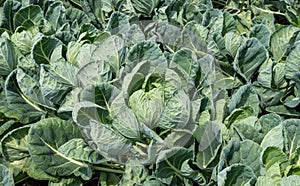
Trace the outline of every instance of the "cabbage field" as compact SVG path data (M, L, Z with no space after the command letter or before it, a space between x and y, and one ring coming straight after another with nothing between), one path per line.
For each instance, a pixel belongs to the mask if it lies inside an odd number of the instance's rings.
M0 185L7 186L17 185L28 186L46 185L53 186L106 186L111 185L134 186L281 186L300 185L300 2L295 0L107 0L0 0Z

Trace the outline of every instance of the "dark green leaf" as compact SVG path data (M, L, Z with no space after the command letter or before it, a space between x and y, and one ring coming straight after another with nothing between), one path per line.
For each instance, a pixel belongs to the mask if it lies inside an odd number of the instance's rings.
M281 59L285 54L288 47L289 42L297 28L292 26L286 26L282 27L273 33L271 37L270 44L270 50L273 56L273 59L278 62L281 60Z
M52 37L46 36L44 36L36 42L33 47L31 53L31 55L34 60L37 64L47 64L51 63L50 58L52 54L52 53L57 46L60 45L60 41L59 40Z
M31 5L22 8L18 10L14 16L13 21L14 25L14 29L17 29L17 27L21 26L27 29L29 29L34 26L39 26L43 21L43 15L42 10L39 6L35 5Z
M174 148L167 150L162 151L159 155L157 159L156 166L156 170L155 172L157 177L163 178L167 178L171 176L182 178L181 171L180 173L181 167L182 165L185 160L192 158L192 151L189 150L181 147L174 147Z
M76 138L81 138L80 132L74 123L69 121L65 121L58 118L48 118L39 121L32 126L29 131L28 138L28 148L32 159L37 166L48 174L54 176L68 176L73 174L80 175L83 179L87 180L91 178L92 174L91 169L88 164L83 163L65 155L59 151L59 148L70 140Z
M73 138L61 146L59 147L58 151L65 155L65 156L79 161L83 161L88 162L92 164L98 164L104 161L102 156L97 152L90 147L83 139L79 138Z
M3 9L2 18L1 27L2 27L11 31L12 33L14 30L14 25L13 18L16 13L22 6L22 4L20 2L12 0L8 0L4 2Z
M167 62L164 55L158 46L158 45L152 42L146 41L148 42L142 42L137 44L132 47L127 56L126 65L125 71L129 72L133 71L132 70L138 63L148 61L150 62L150 72L162 73L166 68L167 66Z
M211 123L207 123L207 124L202 126L202 125L197 128L194 133L194 136L197 140L199 144L199 152L197 152L197 162L199 167L203 168L207 168L211 162L215 159L219 150L220 149L222 140L221 131L217 124Z
M27 144L27 137L28 131L30 128L30 126L24 126L26 127L21 127L13 130L6 134L1 140L1 150L2 154L6 159L6 160L10 162L19 161L25 159L30 156L28 151Z
M0 75L7 75L11 73L17 66L18 62L18 54L14 47L12 42L8 39L4 37L3 36L0 40Z
M242 164L235 164L233 165L228 167L218 174L218 185L223 186L232 186L249 185L253 185L256 181L256 177L252 169L249 167Z
M258 115L259 111L259 100L258 96L254 90L251 85L244 85L239 88L236 93L233 94L228 104L228 113L231 113L234 109L239 108L245 106L251 106L254 111L254 115Z
M250 81L252 77L260 66L262 64L268 59L268 52L258 39L254 38L251 38L246 41L239 49L236 56L233 64L234 66L235 71L245 79L243 80Z
M107 30L112 34L124 34L128 31L130 26L128 17L124 14L120 12L114 12L111 16L107 26Z
M17 83L16 76L16 70L14 70L7 78L5 84L5 92L6 100L8 104L3 109L2 107L3 112L5 108L5 114L7 113L8 114L12 117L17 119L22 123L28 123L35 120L39 118L46 113L45 112L45 111L27 99L23 94L19 88Z
M286 60L285 69L285 77L288 79L294 79L294 75L298 72L300 72L300 67L299 63L300 57L300 44L291 50L291 51L288 56Z

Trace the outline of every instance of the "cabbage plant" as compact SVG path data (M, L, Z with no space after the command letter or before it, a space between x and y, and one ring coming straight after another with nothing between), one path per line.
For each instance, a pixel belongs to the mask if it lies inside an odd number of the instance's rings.
M272 185L299 185L300 103L300 57L299 4L295 0L259 1L223 0L219 1L203 0L114 0L60 0L7 0L0 3L0 185L85 185L89 184L108 185L253 185L259 186Z

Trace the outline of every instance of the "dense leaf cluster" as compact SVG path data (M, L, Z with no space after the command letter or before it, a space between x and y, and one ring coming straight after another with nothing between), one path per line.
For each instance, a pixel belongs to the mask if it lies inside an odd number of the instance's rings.
M68 1L42 0L0 0L0 88L0 183L9 186L31 179L47 181L49 185L82 185L96 179L99 185L258 185L300 185L300 54L299 3L291 0L271 1L258 0L254 1L169 0L165 1L157 0L72 0ZM278 24L277 15L283 16L290 24Z

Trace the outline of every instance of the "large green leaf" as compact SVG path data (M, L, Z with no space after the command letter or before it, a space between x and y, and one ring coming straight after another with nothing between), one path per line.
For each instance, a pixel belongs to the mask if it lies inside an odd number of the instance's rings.
M31 157L30 157L28 158L27 158L24 166L23 169L26 173L27 175L36 180L41 180L58 181L59 179L59 178L52 176L48 174L35 163Z
M299 44L292 49L288 56L286 60L285 69L285 77L288 79L294 79L295 74L298 72L300 72L300 67L299 63L300 57L300 44Z
M227 11L225 10L223 13L223 18L224 20L222 33L223 37L226 33L233 33L235 32L237 28L236 23L234 19L234 16ZM205 2L208 4L210 4L210 2Z
M78 71L78 67L77 67L73 64L69 62L63 61L58 61L60 62L56 62L50 65L50 73L54 75L58 82L72 86L75 86L77 82L76 81L76 75Z
M141 14L145 16L150 16L152 12L155 9L159 2L159 0L147 0L143 1L135 0L130 0L132 4L132 5L138 14Z
M141 62L148 61L150 62L150 72L161 73L165 70L167 66L167 62L165 57L164 55L157 44L156 44L152 42L146 41L137 44L132 47L127 55L126 63L126 67L125 68L126 72L131 72L134 67L139 63Z
M73 112L73 119L79 127L86 141L93 149L98 150L101 155L108 159L116 161L126 162L128 157L133 156L133 154L131 151L132 146L129 140L125 138L117 132L103 124L101 124L101 120L99 117L98 110L102 110L102 107L90 102L79 102L76 106Z
M5 122L1 122L0 131L0 137L2 140L2 137L8 133L11 129L14 129L20 126L20 123L19 123L14 120L9 120Z
M246 106L244 107L243 107L233 110L228 117L225 118L224 123L224 124L228 126L228 127L235 123L239 123L244 120L250 117L256 116L255 115L253 108L250 106Z
M22 3L21 3L17 1L12 0L8 0L4 2L3 9L2 18L1 27L5 28L11 31L14 31L14 25L13 18L17 11L22 7Z
M68 50L66 56L68 60L69 61L75 65L79 66L80 67L84 66L86 64L91 62L92 60L93 55L92 54L95 49L97 46L93 44L88 44L88 43L81 45L83 44L79 44L79 46L81 47L75 46L78 45L71 42L70 42L68 46ZM77 47L78 47L78 51L74 51L72 50L76 50ZM73 47L75 48L72 48Z
M203 52L204 54L207 50L207 47L205 43L206 38L207 40L209 30L205 27L202 25L198 24L194 21L191 21L184 26L181 36L181 46L184 47L188 48L195 52L198 56L203 56Z
M87 101L83 101L76 104L73 110L73 119L78 125L82 127L86 127L90 125L89 124L90 120L95 120L100 122L102 121L101 114L102 110L106 111L105 107L102 107L92 102Z
M270 130L265 136L262 142L261 143L261 147L265 149L266 148L270 146L275 146L280 148L281 150L283 147L283 142L284 144L283 135L283 129L282 125L278 125L271 129Z
M265 176L261 176L257 178L257 182L256 182L255 186L261 186L272 185L276 185L276 182L270 177Z
M106 29L112 34L124 34L128 31L130 26L128 17L124 14L116 11L116 12L113 13L110 18Z
M251 27L252 23L251 11L242 11L242 12L234 16L236 23L237 30L239 34L243 34L248 35ZM239 1L238 4L240 4ZM239 7L242 8L242 7L243 6Z
M70 7L66 8L66 15L68 20L72 20L76 22L78 25L79 26L75 28L79 30L79 27L86 23L90 22L90 18L84 13L85 12L81 10L74 7Z
M223 168L227 169L223 166L227 165L242 164L246 166L252 170L254 174L259 175L260 175L261 166L260 163L260 153L262 152L262 148L256 143L251 140L245 140L241 142L236 139L237 138L232 138L230 142L223 148L220 157L221 161L219 163L218 171L222 170L222 168Z
M91 178L92 174L91 169L88 164L83 163L65 155L59 151L59 148L70 140L76 138L81 138L80 132L74 123L69 121L65 121L58 118L48 118L39 121L32 126L29 131L28 138L28 146L29 152L34 162L37 166L48 174L54 176L68 176L73 174L80 175L83 179L87 180Z
M193 140L193 132L196 126L193 122L191 122L190 126L187 127L183 129L176 129L172 131L171 132L168 136L164 138L164 142L165 142L168 148L178 147L187 146L191 145L191 141Z
M122 185L127 185L142 184L146 179L149 176L148 173L147 169L141 164L133 160L134 161L129 161L126 165L125 172L120 183Z
M37 73L35 70L35 69L24 68L18 67L16 77L18 85L23 94L31 101L34 102L34 103L50 109L55 110L54 105L54 104L45 97L43 95L40 87L38 74Z
M221 33L223 29L224 23L224 18L222 13L221 10L217 9L207 9L204 14L203 16L202 25L203 25L211 30L209 32L209 36L213 36L214 34L212 33Z
M102 156L109 160L111 160L124 163L128 161L129 159L134 158L136 157L135 153L133 153L132 145L129 140L128 140L121 135L115 131L114 131L108 127L94 120L90 120L89 125L89 127L83 128L82 127L83 135L86 136L92 140L93 146Z
M287 155L278 147L270 146L271 147L267 147L262 153L262 157L261 155L262 161L262 163L265 165L267 170L271 168L274 164L279 164L281 172L281 173L286 169L289 164Z
M8 39L6 37L2 37L1 39L0 37L0 75L7 75L11 72L17 67L18 61L18 54L14 47L12 42Z
M185 48L178 51L173 55L172 60L169 66L169 68L176 68L180 70L184 75L187 81L190 78L194 80L196 80L198 73L197 75L199 68L199 64L195 61L197 61L197 56L190 50Z
M260 144L264 136L264 134L259 130L260 129L253 124L256 122L257 118L252 116L253 117L248 117L237 122L232 125L232 132L237 135L243 140L248 139Z
M79 161L83 161L88 162L94 164L98 164L104 161L103 157L97 152L90 147L83 139L79 138L73 138L61 146L59 147L58 151L65 155L66 156Z
M143 32L139 27L138 25L134 24L132 25L131 25L129 29L125 35L124 38L127 46L128 45L133 45L137 43L141 42L145 40L145 36Z
M280 61L285 54L288 47L289 42L297 28L293 26L286 26L282 27L273 33L270 40L270 50L273 56L273 59L278 62L279 61Z
M42 65L41 64L40 76L39 78L40 88L42 95L43 96L50 101L55 104L56 104L60 105L63 101L64 100L67 93L72 89L71 85L67 84L66 84L63 82L61 80L58 76L50 71L46 66ZM67 76L69 75L67 74L63 74Z
M286 119L279 125L275 127L267 133L261 145L264 148L271 147L275 147L284 151L285 154L289 160L294 160L294 158L297 162L298 156L298 150L297 150L300 146L300 129L299 131L300 120L298 119Z
M291 116L296 117L294 116L299 117L300 115L300 114L296 109L292 109L287 107L283 105L276 105L272 106L268 107L267 106L266 111L273 113L275 113L280 115L284 115Z
M6 186L12 186L16 185L14 183L13 175L10 173L8 168L1 164L0 165L0 184Z
M272 106L280 104L280 99L285 95L286 91L283 89L277 90L279 89L273 89L264 87L259 85L257 85L253 86L254 89L257 93L260 98L260 105L264 108L266 109L266 107Z
M92 85L86 86L80 93L80 101L89 101L97 104L103 107L106 107L107 111L109 111L106 115L110 114L110 106L112 99L116 98L114 96L114 95L117 90L116 90L114 86L108 83L105 83L94 86L95 85Z
M108 61L94 61L96 62L92 62L85 65L80 69L79 69L77 74L76 75L78 81L78 85L82 87L84 87L90 85L96 85L102 83L109 82L112 78L112 73L111 66L106 62Z
M258 121L259 124L263 132L264 133L266 134L268 132L273 128L280 124L282 121L281 117L279 115L271 113L272 114L267 114L260 117Z
M65 100L64 101L60 106L57 112L61 116L59 117L66 118L72 118L72 111L73 111L76 104L77 103L80 101L80 96L81 88L79 88L77 87L71 91L65 96Z
M33 47L31 53L31 55L34 60L37 64L49 64L50 62L50 58L52 54L52 53L57 46L60 45L60 41L57 39L53 37L49 36L44 36L36 42Z
M129 97L133 92L138 90L142 88L142 84L143 85L145 80L145 76L141 73L128 73L124 78L123 82L121 86L122 92L123 90L123 95L126 100L127 102L129 98ZM145 62L146 63L141 63L134 68L135 71L146 69L146 70L149 69L149 63ZM145 71L147 72L149 71ZM142 68L139 68L140 67Z
M259 86L270 88L272 87L273 70L274 62L270 59L263 63L259 69L259 73L257 78L257 82L261 85Z
M1 150L2 154L6 159L7 161L11 162L23 160L30 156L29 155L29 154L27 146L27 137L28 131L30 128L30 126L24 126L26 127L21 127L13 130L6 134L1 140Z
M88 101L96 104L102 107L102 108L101 112L98 112L102 123L111 123L111 117L113 117L112 112L111 103L116 90L112 85L107 83L103 83L96 86L90 85L91 86L86 86L80 93L80 102Z
M103 6L102 1L90 0L84 0L80 3L82 7L82 8L87 15L91 18L92 23L99 27L103 26L100 24L104 22L104 18L103 11L105 11L105 9L103 10L101 9L107 6ZM110 9L111 11L111 7L109 7Z
M182 178L181 171L180 173L181 167L182 165L185 160L192 158L192 151L184 148L182 147L174 147L174 148L167 150L162 151L159 155L156 162L156 168L155 172L157 177L163 178L167 178L171 176Z
M271 34L271 32L268 28L268 27L263 24L258 24L260 25L255 25L252 29L249 35L249 37L254 37L258 39L265 47L266 48L270 47L269 46Z
M3 157L9 164L10 165L6 165L9 169L11 173L15 176L19 175L22 171L26 161L29 156L30 156L27 147L27 134L30 127L28 126L24 126L26 127L20 127L12 130L5 135L1 140L1 153Z
M21 91L18 86L16 78L16 70L12 71L5 81L5 92L6 100L8 105L2 106L4 107L0 110L3 110L8 114L17 119L22 123L28 123L35 120L39 118L46 113L45 111L26 98Z
M57 2L53 2L47 9L47 11L45 15L45 19L49 22L52 32L55 32L60 29L60 28L64 23L65 25L66 20L65 7L64 7L62 2L58 1ZM47 29L49 29L48 27Z
M91 61L100 61L102 60L108 62L112 69L115 73L118 73L120 69L121 63L120 58L121 60L121 52L124 47L124 40L121 38L115 35L111 36L106 38L102 41L100 43L94 50L91 54ZM83 59L86 60L88 59Z
M274 65L273 70L273 83L276 88L282 88L287 86L287 83L285 77L287 73L285 72L286 68L286 65L282 63L277 63L279 64Z
M20 26L24 27L27 29L29 29L34 26L39 26L42 22L44 17L42 11L42 10L39 6L35 5L31 5L22 8L18 10L14 16L13 22L14 24L14 29L15 29Z
M252 77L260 66L262 64L268 59L268 52L258 39L254 38L250 38L239 48L233 64L235 71L247 81L250 81Z
M234 186L249 185L253 185L256 181L256 177L252 169L249 167L242 164L234 164L226 168L221 172L218 175L218 185L223 186Z
M300 119L288 119L284 121L283 120L282 124L285 130L283 131L284 139L284 148L286 152L286 153L289 157L290 158L294 157L298 153L297 150L300 146Z
M265 176L259 176L256 183L256 186L274 185L279 185L282 175L281 177L280 167L279 163L274 163L266 172L264 175Z
M203 168L207 168L211 162L215 159L218 152L221 146L222 139L221 132L221 131L217 124L211 123L210 122L204 125L200 125L195 131L193 135L197 140L199 145L198 146L197 159L197 163L199 167Z
M245 106L251 106L254 111L254 115L258 115L260 107L259 109L259 106L260 102L258 96L254 90L251 85L243 85L245 86L241 86L232 96L228 104L228 113L231 113L234 109L239 108Z
M224 37L225 37L225 47L226 49L232 57L236 56L236 54L240 46L245 42L245 38L242 36L241 36L234 32L229 32L227 33L226 33Z
M113 120L112 123L113 127L124 136L130 139L140 139L140 136L141 126L136 117L134 113L126 104L124 99L121 94L120 96L119 94L113 101L111 105L111 115Z

